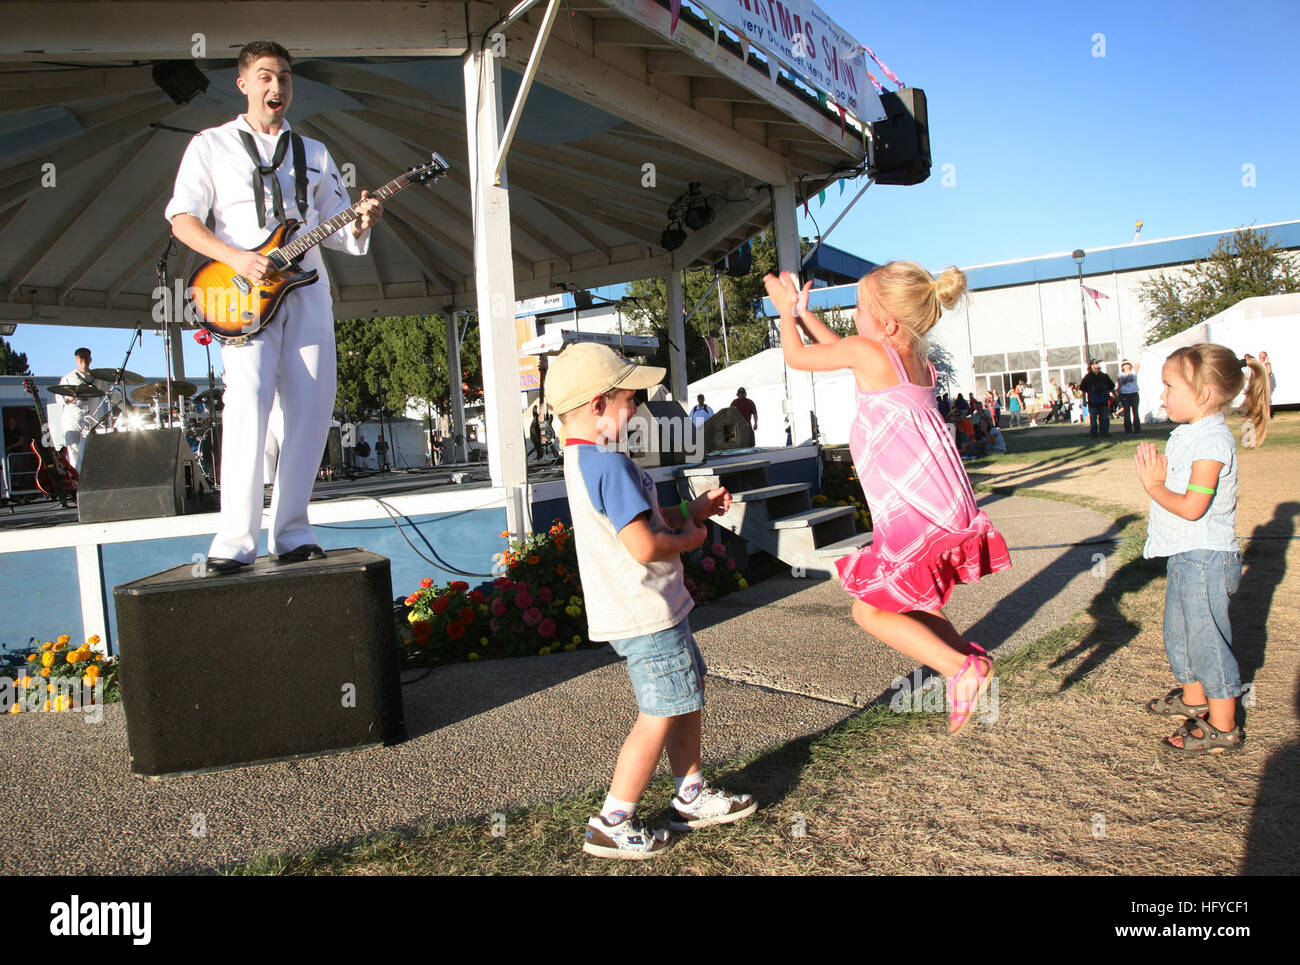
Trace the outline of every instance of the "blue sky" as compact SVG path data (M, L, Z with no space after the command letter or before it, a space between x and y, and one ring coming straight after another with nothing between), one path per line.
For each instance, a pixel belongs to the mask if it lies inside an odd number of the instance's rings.
M824 0L822 7L860 42L868 44L904 83L924 89L928 97L933 173L921 186L872 186L827 242L875 261L910 257L935 270L1129 242L1137 219L1144 220L1143 240L1300 218L1300 53L1300 2L1039 4L1025 2L885 4ZM91 346L97 366L118 365L130 335L122 331L21 326L10 341L40 375L60 374L72 368L71 353L80 343ZM826 229L857 190L850 182L842 196L832 187L824 207L811 203L814 219ZM161 339L148 334L131 367L152 375L162 371ZM203 350L186 338L186 364L191 380L206 371ZM800 214L801 231L809 236L819 229ZM1242 184L1246 164L1253 165L1254 187Z

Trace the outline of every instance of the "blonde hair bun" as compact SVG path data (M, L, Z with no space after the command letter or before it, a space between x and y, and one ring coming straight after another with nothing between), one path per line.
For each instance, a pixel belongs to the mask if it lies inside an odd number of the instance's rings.
M954 266L950 266L941 273L935 284L935 291L943 310L951 310L967 291L967 282L965 274L959 269Z

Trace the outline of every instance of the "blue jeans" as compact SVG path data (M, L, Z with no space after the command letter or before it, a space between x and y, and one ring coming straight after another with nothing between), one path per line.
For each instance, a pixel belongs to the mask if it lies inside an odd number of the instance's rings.
M1098 431L1100 426L1100 435L1108 437L1110 432L1110 412L1108 400L1103 398L1095 400L1090 398L1088 404L1090 419L1090 436L1094 438L1098 436Z
M685 715L704 708L702 684L707 668L692 635L687 618L680 623L667 629L640 636L610 641L611 648L627 660L627 669L640 712L649 716L666 717Z
M1229 618L1229 597L1238 589L1242 571L1241 554L1237 551L1193 550L1169 556L1163 633L1167 657L1176 681L1180 683L1200 682L1208 697L1216 699L1236 698L1242 693L1239 668L1231 647L1231 628Z

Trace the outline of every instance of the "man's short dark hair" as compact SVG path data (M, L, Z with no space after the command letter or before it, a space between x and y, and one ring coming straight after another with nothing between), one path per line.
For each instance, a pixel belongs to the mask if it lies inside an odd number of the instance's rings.
M744 388L740 387L737 391L738 397L746 397L746 392Z
M291 65L292 60L288 51L281 45L273 41L254 41L244 46L240 51L238 58L238 69L241 74L260 58L269 56L279 58Z
M88 361L92 358L90 349L85 347L75 349L74 356L78 358L83 358Z

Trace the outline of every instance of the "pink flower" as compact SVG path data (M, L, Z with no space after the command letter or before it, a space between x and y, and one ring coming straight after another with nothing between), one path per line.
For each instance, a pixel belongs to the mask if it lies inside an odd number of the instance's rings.
M522 590L515 595L515 604L518 609L525 610L529 608L533 602L533 597L527 592Z
M547 618L540 621L538 625L538 632L541 637L546 638L550 638L554 636L556 631L556 625L553 619Z
M526 625L531 626L537 626L543 618L541 610L536 607L532 607L523 612L523 620Z
M490 619L489 624L490 630L495 633L499 631L500 627L498 619L495 616Z
M716 561L711 557L704 557L701 563L704 570L708 572L713 572L716 568Z
M492 600L490 609L495 618L506 614L507 608L506 603L500 596Z
M503 576L498 578L494 582L495 586L504 591L509 591L513 589L515 585L513 580L508 577Z
M536 592L538 601L544 605L551 603L553 599L553 592L547 587L543 586L538 588Z
M721 558L726 557L727 553L725 546L722 543L716 542L711 545L711 552L716 556Z
M728 569L734 571L736 567L735 560L730 558L726 560L726 564Z

